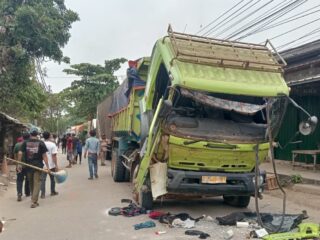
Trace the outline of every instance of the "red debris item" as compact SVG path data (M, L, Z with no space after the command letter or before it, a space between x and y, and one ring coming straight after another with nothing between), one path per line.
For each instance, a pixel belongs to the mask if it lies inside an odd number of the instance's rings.
M149 218L154 219L158 219L162 216L166 215L166 213L161 212L157 211L153 211L149 213Z
M130 60L128 62L130 68L137 68L138 60L134 61Z

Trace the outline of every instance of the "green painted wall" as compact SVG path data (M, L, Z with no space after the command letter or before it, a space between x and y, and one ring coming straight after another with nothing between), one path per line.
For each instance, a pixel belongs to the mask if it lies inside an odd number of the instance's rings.
M275 149L275 155L276 159L287 160L291 160L292 156L291 151L294 150L313 150L318 149L317 143L320 143L320 129L319 123L314 133L308 136L304 136L299 133L291 142L302 141L301 143L293 144L288 144L284 149L278 148ZM301 121L307 119L307 115L293 106L293 105L289 103L285 117L278 135L277 141L284 147L290 140L295 134L298 130L298 126ZM291 96L297 103L308 111L312 115L314 115L320 118L320 96ZM305 161L305 156L299 156L299 161ZM311 163L311 156L306 159ZM318 157L318 163L320 163L320 157Z

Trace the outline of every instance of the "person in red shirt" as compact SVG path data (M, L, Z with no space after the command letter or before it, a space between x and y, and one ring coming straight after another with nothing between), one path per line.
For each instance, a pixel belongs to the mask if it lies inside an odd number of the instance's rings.
M68 164L67 168L71 168L72 167L73 155L73 140L70 133L68 133L67 136L67 146L66 144L67 152L67 159L69 162L69 166Z

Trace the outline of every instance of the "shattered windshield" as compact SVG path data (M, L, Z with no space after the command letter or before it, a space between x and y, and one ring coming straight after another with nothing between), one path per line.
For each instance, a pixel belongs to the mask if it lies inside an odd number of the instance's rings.
M267 119L266 114L267 98L258 97L210 93L202 92L193 90L189 90L181 88L179 96L174 101L174 105L172 113L168 116L167 121L166 128L170 133L178 136L201 140L210 140L234 142L251 143L265 142L267 139ZM271 115L273 132L276 133L279 128L282 118L284 112L283 107L284 101L280 98L267 99L272 101L272 108Z

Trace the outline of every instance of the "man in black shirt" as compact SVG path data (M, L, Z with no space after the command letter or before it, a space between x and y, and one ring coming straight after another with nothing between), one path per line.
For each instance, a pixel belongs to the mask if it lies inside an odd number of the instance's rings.
M30 139L24 142L21 146L19 152L19 160L20 162L22 157L24 153L25 158L25 162L31 165L41 168L44 166L43 161L45 164L48 170L49 169L47 156L46 152L48 151L45 143L37 138L38 132L37 128L31 128L30 133ZM40 175L41 177L41 172L32 168L28 167L27 172L28 180L29 178L30 189L32 196L31 200L32 200L31 208L35 208L35 207L39 206L38 201L40 189L41 182Z

